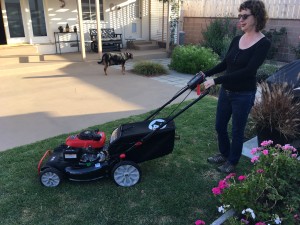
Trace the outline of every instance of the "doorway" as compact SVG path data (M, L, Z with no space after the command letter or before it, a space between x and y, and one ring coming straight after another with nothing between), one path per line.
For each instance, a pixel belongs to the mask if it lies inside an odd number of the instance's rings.
M2 11L1 2L0 4L0 45L4 45L7 44L6 36L4 26Z

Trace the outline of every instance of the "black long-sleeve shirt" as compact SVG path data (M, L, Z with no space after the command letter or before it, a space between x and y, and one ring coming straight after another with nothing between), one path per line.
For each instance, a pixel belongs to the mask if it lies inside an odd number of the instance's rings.
M213 68L203 73L207 76L211 76L218 73L225 71L225 74L214 79L215 84L222 84L223 88L230 91L249 91L256 90L256 74L258 69L262 64L266 57L271 44L269 40L265 36L256 43L250 47L246 49L239 49L239 41L242 36L236 36L232 41L230 45L224 60Z

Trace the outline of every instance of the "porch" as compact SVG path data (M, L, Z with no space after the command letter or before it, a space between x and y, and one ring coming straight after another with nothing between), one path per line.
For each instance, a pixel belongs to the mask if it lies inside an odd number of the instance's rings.
M13 69L26 67L31 66L43 66L50 63L63 63L78 62L82 62L82 57L81 52L75 52L60 54L44 54L42 55L38 53L37 45L33 45L25 44L21 45L0 45L0 71L3 69L7 69L8 66ZM124 48L125 49L121 49L121 52L127 51L133 53L133 61L146 60L144 59L166 58L168 55L165 48L161 48L149 49L142 48L141 50L131 49L133 48L128 49ZM91 51L86 51L86 57L85 61L88 62L99 60L100 56L99 54Z

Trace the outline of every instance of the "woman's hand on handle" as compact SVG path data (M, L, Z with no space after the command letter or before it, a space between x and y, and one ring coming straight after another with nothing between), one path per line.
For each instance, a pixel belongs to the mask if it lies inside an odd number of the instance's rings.
M215 85L214 79L211 79L207 80L203 83L205 88L206 89L207 89Z

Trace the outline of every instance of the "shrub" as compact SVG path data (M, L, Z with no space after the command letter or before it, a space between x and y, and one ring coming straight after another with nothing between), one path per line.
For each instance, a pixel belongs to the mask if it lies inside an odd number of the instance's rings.
M133 68L133 72L144 75L149 76L157 75L166 74L168 73L166 68L162 65L158 63L147 61L142 61L134 64Z
M268 31L263 30L262 32L267 38L271 40L271 46L269 50L267 55L267 59L274 59L274 58L278 52L280 47L283 43L284 36L285 38L287 34L287 31L285 27L283 27L278 31L275 29L271 29Z
M270 76L276 72L278 68L279 67L273 64L265 64L267 63L264 64L258 69L256 77L257 78L257 82L260 83L264 81Z
M299 42L298 46L292 46L291 49L292 51L295 55L297 59L300 59L300 44Z
M238 31L237 28L233 22L228 18L224 18L226 19L216 19L209 24L207 28L202 34L204 39L201 45L205 47L211 48L215 52L223 59L227 51L233 37L237 35Z
M218 56L210 49L203 47L192 45L189 45L185 46L177 46L173 51L171 58L171 62L169 66L170 68L182 73L194 74L200 71L204 71L209 69L216 65L218 62Z

